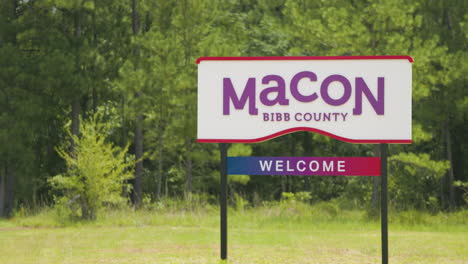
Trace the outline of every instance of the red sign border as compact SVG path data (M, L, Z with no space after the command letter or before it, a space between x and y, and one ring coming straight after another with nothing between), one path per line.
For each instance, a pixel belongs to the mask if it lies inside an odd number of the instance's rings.
M295 127L278 132L264 137L253 139L197 139L197 143L258 143L266 141L283 135L299 131L307 131L316 133L345 142L349 143L360 144L377 144L381 143L402 144L411 144L413 140L377 140L379 139L371 140L358 140L341 137L325 131L313 128L307 127Z
M375 56L266 56L250 57L246 56L232 57L201 57L196 60L197 65L198 64L203 61L248 61L279 60L407 60L412 64L414 60L411 56L405 55L377 55Z

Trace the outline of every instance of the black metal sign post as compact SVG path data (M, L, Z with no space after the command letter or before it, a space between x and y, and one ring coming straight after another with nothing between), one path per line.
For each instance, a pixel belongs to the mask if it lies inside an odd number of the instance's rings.
M388 264L388 217L387 212L388 214L387 201L387 163L388 149L388 145L384 143L380 145L381 163L381 233L382 255L382 264Z
M221 243L221 259L226 261L227 257L227 143L220 143L219 146L220 150L221 166L220 173L221 171L220 184L220 231L221 237L220 235Z
M316 160L328 161L333 162L333 159L342 159L338 163L347 161L356 166L361 166L359 172L355 171L349 171L349 174L343 171L335 175L344 175L381 176L381 235L382 257L382 264L388 264L388 217L387 213L388 209L387 204L387 170L388 144L380 144L380 159L361 157L345 157L341 158L331 157L266 157L272 159L286 159L289 169L289 161L301 159L297 164L306 164L306 160L314 160L309 164L319 164ZM229 157L229 169L228 164L227 150L228 146L226 143L219 143L220 155L220 222L220 246L221 260L227 260L227 192L228 188L227 181L227 173L237 175L241 174L260 173L259 175L270 175L269 172L261 171L252 171L252 161L255 163L265 158L259 157ZM297 169L301 172L304 172L305 168L301 169ZM331 175L322 173L316 175ZM302 174L293 174L296 175L304 175Z

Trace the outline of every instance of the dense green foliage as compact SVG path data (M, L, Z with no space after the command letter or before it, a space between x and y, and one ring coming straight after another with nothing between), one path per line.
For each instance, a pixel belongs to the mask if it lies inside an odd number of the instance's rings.
M69 160L54 149L69 141L67 126L76 140L85 134L80 127L80 120L88 120L100 109L105 109L103 118L114 127L107 135L109 141L124 148L127 144L137 160L132 200L139 207L148 199L155 201L164 197L182 197L192 199L193 194L204 195L215 203L218 191L219 154L217 145L196 143L196 58L204 56L369 55L411 55L415 60L413 67L413 145L390 145L390 201L393 208L440 210L459 208L466 205L468 174L466 159L468 127L466 123L468 108L468 63L467 59L468 18L466 1L400 0L373 1L363 0L302 1L297 0L69 0L0 0L0 216L10 215L14 208L53 204L51 177L66 174ZM263 201L279 199L282 193L303 193L309 202L342 198L352 206L369 208L376 205L378 183L369 178L266 176L244 176L230 177L229 185L233 202L244 200L256 205ZM333 156L370 156L379 154L374 145L352 145L311 133L298 132L263 143L250 145L232 144L229 150L230 155L284 156L288 155ZM77 150L72 144L69 155Z
M53 176L49 181L53 189L61 192L60 197L57 201L58 207L70 216L75 218L79 216L83 219L95 219L97 210L104 205L125 205L126 199L121 195L123 190L129 192L129 184L126 184L126 180L133 178L133 161L126 161L127 148L121 149L106 141L106 137L111 129L107 122L103 121L97 113L87 120L80 123L80 136L70 134L72 144L74 145L73 152L70 148L70 144L57 148L57 152L65 161L67 166L67 170L66 174Z

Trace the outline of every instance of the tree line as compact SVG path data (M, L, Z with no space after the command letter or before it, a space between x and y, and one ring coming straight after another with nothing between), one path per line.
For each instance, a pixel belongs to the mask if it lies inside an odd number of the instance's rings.
M411 55L415 60L413 68L413 145L390 145L389 204L400 209L452 210L466 205L468 184L466 156L468 128L466 124L468 108L467 84L468 68L467 56L468 16L466 0L388 0L384 1L352 0L311 1L303 0L6 0L0 0L0 216L7 216L21 206L43 206L54 204L54 196L62 195L53 189L50 179L65 172L68 164L60 147L67 142L72 154L80 137L80 123L94 118L98 112L107 128L106 141L129 151L126 157L136 162L133 179L129 180L131 191L122 191L122 197L130 197L133 204L139 207L144 199L156 200L165 197L190 197L197 195L216 201L218 190L220 156L217 145L196 143L197 58L203 56L288 56ZM268 200L280 199L283 193L306 193L309 201L341 199L358 206L378 206L378 179L337 177L265 176L238 175L229 177L229 191L255 204ZM306 132L299 132L257 144L230 144L228 155L287 156L378 156L378 147L371 145L354 145Z

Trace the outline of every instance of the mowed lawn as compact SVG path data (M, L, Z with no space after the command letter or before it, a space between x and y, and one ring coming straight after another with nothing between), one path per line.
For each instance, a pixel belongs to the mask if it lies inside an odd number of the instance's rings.
M146 215L146 220L135 218L134 225L101 222L97 224L82 224L69 227L22 227L10 222L0 222L0 263L16 264L43 263L134 263L172 263L176 264L191 263L219 263L219 222L217 214L210 213L194 217L170 216ZM283 221L277 221L271 216L271 221L258 215L249 217L237 214L229 218L229 263L290 263L294 264L309 263L380 263L380 231L378 222L355 222L323 221L315 223L306 219L292 219L290 223ZM411 227L395 226L390 225L390 263L453 264L468 264L468 228L465 224L452 227ZM159 220L148 221L152 217Z

